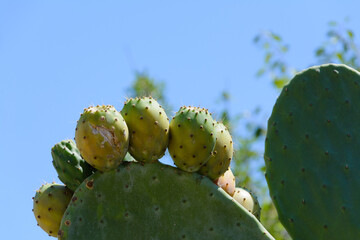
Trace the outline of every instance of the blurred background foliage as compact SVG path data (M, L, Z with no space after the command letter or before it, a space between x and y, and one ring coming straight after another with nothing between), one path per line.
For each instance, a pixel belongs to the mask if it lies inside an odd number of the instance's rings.
M242 112L234 112L234 109L230 109L231 101L231 95L226 91L221 91L217 99L214 99L214 104L220 108L219 112L214 114L215 119L224 123L229 129L234 140L235 152L231 166L236 179L237 186L244 186L256 193L260 201L262 207L261 222L276 239L281 240L287 240L291 238L278 220L276 210L269 196L268 189L264 175L266 169L263 161L264 143L268 115L263 111L260 106L255 109ZM254 37L253 42L263 53L263 62L256 73L254 78L266 79L270 80L274 88L280 91L300 69L290 65L287 60L287 54L290 50L291 44L285 42L280 34L268 30L261 32ZM356 43L355 34L352 30L347 27L348 19L346 19L341 23L333 22L329 22L324 41L314 50L314 63L308 65L309 67L316 64L333 63L340 63L345 64L360 71L360 57L359 44ZM135 72L135 78L132 85L128 90L129 97L142 96L151 96L157 99L166 110L168 115L171 116L171 107L167 102L165 86L165 82L154 79L146 72Z

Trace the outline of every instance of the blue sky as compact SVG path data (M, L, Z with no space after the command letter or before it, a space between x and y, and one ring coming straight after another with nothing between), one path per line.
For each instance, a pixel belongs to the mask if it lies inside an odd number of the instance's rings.
M2 172L0 179L2 183L0 228L3 239L49 239L47 235L37 227L32 211L32 197L39 186L45 182L58 181L56 171L52 168L50 149L56 143L67 138L73 138L77 119L84 108L92 104L112 104L120 111L128 89L133 81L135 71L146 71L153 77L166 82L166 96L175 111L182 105L195 105L215 110L215 100L224 89L232 94L231 112L238 113L261 106L269 115L278 93L272 87L268 78L256 79L255 74L261 65L263 54L251 41L260 30L272 30L280 34L290 46L287 62L301 70L315 62L314 49L324 41L328 21L342 22L346 17L350 18L349 27L353 29L357 40L360 32L359 1L177 1L34 1L0 0L0 105L2 112L0 119L1 132L0 145Z

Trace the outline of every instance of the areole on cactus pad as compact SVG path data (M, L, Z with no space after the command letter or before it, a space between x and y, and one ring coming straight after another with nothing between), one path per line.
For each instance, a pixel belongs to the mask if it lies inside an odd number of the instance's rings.
M360 239L360 223L358 219L360 212L360 118L360 73L344 65L328 64L310 68L297 74L289 84L285 86L276 102L271 116L268 122L268 131L265 144L266 177L269 187L270 193L278 212L280 220L292 237L298 239Z

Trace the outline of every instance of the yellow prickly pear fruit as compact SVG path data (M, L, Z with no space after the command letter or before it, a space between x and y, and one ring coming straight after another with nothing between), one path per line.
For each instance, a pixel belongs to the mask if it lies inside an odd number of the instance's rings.
M63 185L52 183L53 184L47 183L49 184L42 185L39 190L36 191L36 195L33 199L33 211L38 224L41 228L51 236L57 237L58 232L62 218L67 207L71 199L73 192L69 189Z
M129 143L129 137L128 128L122 116L113 106L108 105L106 106L99 106L86 108L78 121L75 133L76 144L82 156L85 160L87 162L95 168L101 171L108 171L117 168L123 160L127 152Z

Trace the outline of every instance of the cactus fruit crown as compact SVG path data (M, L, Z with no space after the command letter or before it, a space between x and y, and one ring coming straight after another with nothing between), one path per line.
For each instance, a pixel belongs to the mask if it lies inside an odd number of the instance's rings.
M88 163L97 169L103 171L114 169L121 163L128 149L129 139L128 128L122 116L113 106L108 105L106 106L94 106L86 108L78 121L75 133L76 144L79 149L82 156Z
M277 100L268 123L268 130L265 145L266 178L269 186L270 193L279 214L279 219L294 239L360 239L360 223L358 219L360 212L360 177L360 147L360 113L359 109L360 99L360 73L344 65L328 64L310 68L297 74L287 86L285 86Z
M199 170L209 159L215 146L215 141L214 129L215 123L208 110L196 107L187 107L185 106L180 108L180 109L173 118L170 123L170 140L168 148L171 156L176 166L185 171L194 172Z
M121 113L124 118L129 129L129 153L138 161L151 163L159 159L164 155L168 145L169 139L169 120L164 110L154 98L150 97L145 97L141 98L131 98L126 101L122 110Z

